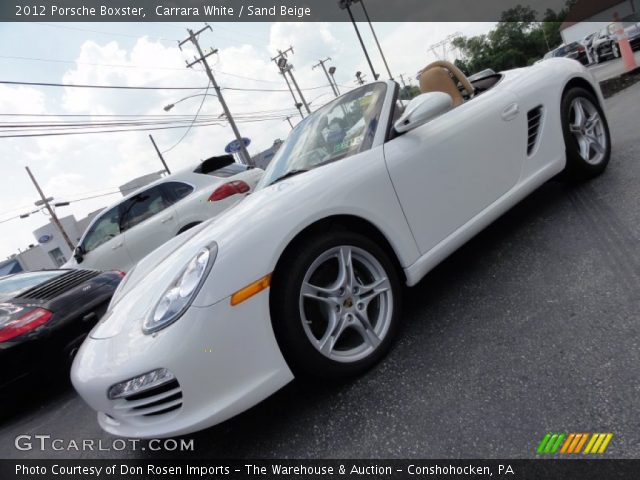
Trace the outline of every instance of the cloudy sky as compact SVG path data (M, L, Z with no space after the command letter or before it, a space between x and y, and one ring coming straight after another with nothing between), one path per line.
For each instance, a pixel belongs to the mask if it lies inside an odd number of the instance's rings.
M198 30L202 25L158 23L60 23L0 24L0 80L76 84L200 87L204 90L106 90L26 86L0 84L0 122L4 123L0 136L9 134L6 124L17 121L68 120L75 117L55 117L59 115L92 115L92 121L119 115L194 116L204 98L201 114L217 116L223 111L214 97L196 97L181 102L167 114L162 107L186 96L204 92L208 80L201 68L185 69L185 60L194 58L192 49L178 50L176 41L185 38L187 26ZM207 157L220 153L233 137L228 125L193 127L182 140L186 128L146 131L0 139L0 260L35 242L31 232L48 221L41 212L24 219L11 218L32 209L37 194L23 167L30 166L47 195L60 200L73 200L100 195L96 198L78 201L57 210L60 216L72 214L78 218L118 200L117 187L135 177L162 169L147 135L152 132L161 150L169 150L164 156L170 167L176 169L188 167ZM333 97L321 69L311 69L318 60L330 57L337 70L335 78L343 91L355 87L354 74L359 70L372 78L351 24L271 23L212 23L213 31L201 34L201 46L220 49L209 60L221 87L270 90L281 90L287 88L270 57L293 44L294 54L290 58L298 82L307 100L316 108ZM383 23L374 25L393 74L403 74L414 77L417 70L435 58L429 47L455 31L470 35L486 32L492 24L478 23L438 23L406 24ZM294 106L288 91L248 91L228 90L222 92L234 115L258 112L276 119L239 124L241 134L251 139L250 153L255 154L269 147L275 138L285 138L290 129L283 117ZM387 76L367 25L363 23L360 28L378 73ZM13 117L6 114L54 115L50 117Z

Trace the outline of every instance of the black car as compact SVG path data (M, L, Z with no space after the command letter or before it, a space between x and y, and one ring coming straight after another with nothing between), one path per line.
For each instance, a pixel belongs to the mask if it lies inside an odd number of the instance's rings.
M586 52L585 46L580 44L577 42L570 42L572 43L562 45L558 47L544 55L543 59L546 59L556 57L565 57L573 59L579 61L581 64L586 65L589 63Z
M109 302L124 274L120 272L101 272L90 270L46 270L18 273L0 278L0 385L0 392L6 392L9 385L27 378L36 373L50 375L69 366L72 357L90 330L105 312Z

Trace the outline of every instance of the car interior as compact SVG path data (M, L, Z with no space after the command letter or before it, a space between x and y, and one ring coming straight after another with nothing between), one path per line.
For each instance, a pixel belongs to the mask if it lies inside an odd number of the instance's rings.
M418 73L418 77L421 93L442 92L449 94L453 100L453 108L487 91L497 84L502 79L502 75L491 69L485 69L468 77L457 67L451 62L439 60L428 65ZM407 103L399 99L393 112L392 125L402 115ZM392 133L392 138L396 135Z

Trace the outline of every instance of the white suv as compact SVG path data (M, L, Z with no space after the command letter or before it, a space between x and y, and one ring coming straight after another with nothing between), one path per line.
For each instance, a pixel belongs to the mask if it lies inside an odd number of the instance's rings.
M195 169L183 171L163 178L129 195L118 203L106 209L94 219L85 232L74 252L74 258L64 265L68 268L77 268L81 263L83 268L128 271L140 260L152 251L177 235L231 207L252 191L262 176L263 170L234 163L232 157L225 156L208 159Z

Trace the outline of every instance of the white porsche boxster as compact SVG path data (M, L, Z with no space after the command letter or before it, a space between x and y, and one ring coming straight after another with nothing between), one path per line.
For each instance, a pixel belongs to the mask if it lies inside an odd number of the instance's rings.
M455 66L445 62L432 63L420 73L421 94L406 105L398 100L399 86L393 81L368 83L345 94L305 118L290 135L266 171L256 190L227 212L184 233L150 254L128 273L115 294L107 313L78 351L70 374L76 390L98 413L99 424L109 433L129 437L158 437L180 435L215 425L257 404L298 376L341 378L362 374L387 353L401 324L402 285L413 286L447 256L546 181L558 175L570 180L588 179L602 172L610 159L611 143L599 85L577 61L557 58L530 67L499 73L485 72L469 81Z

